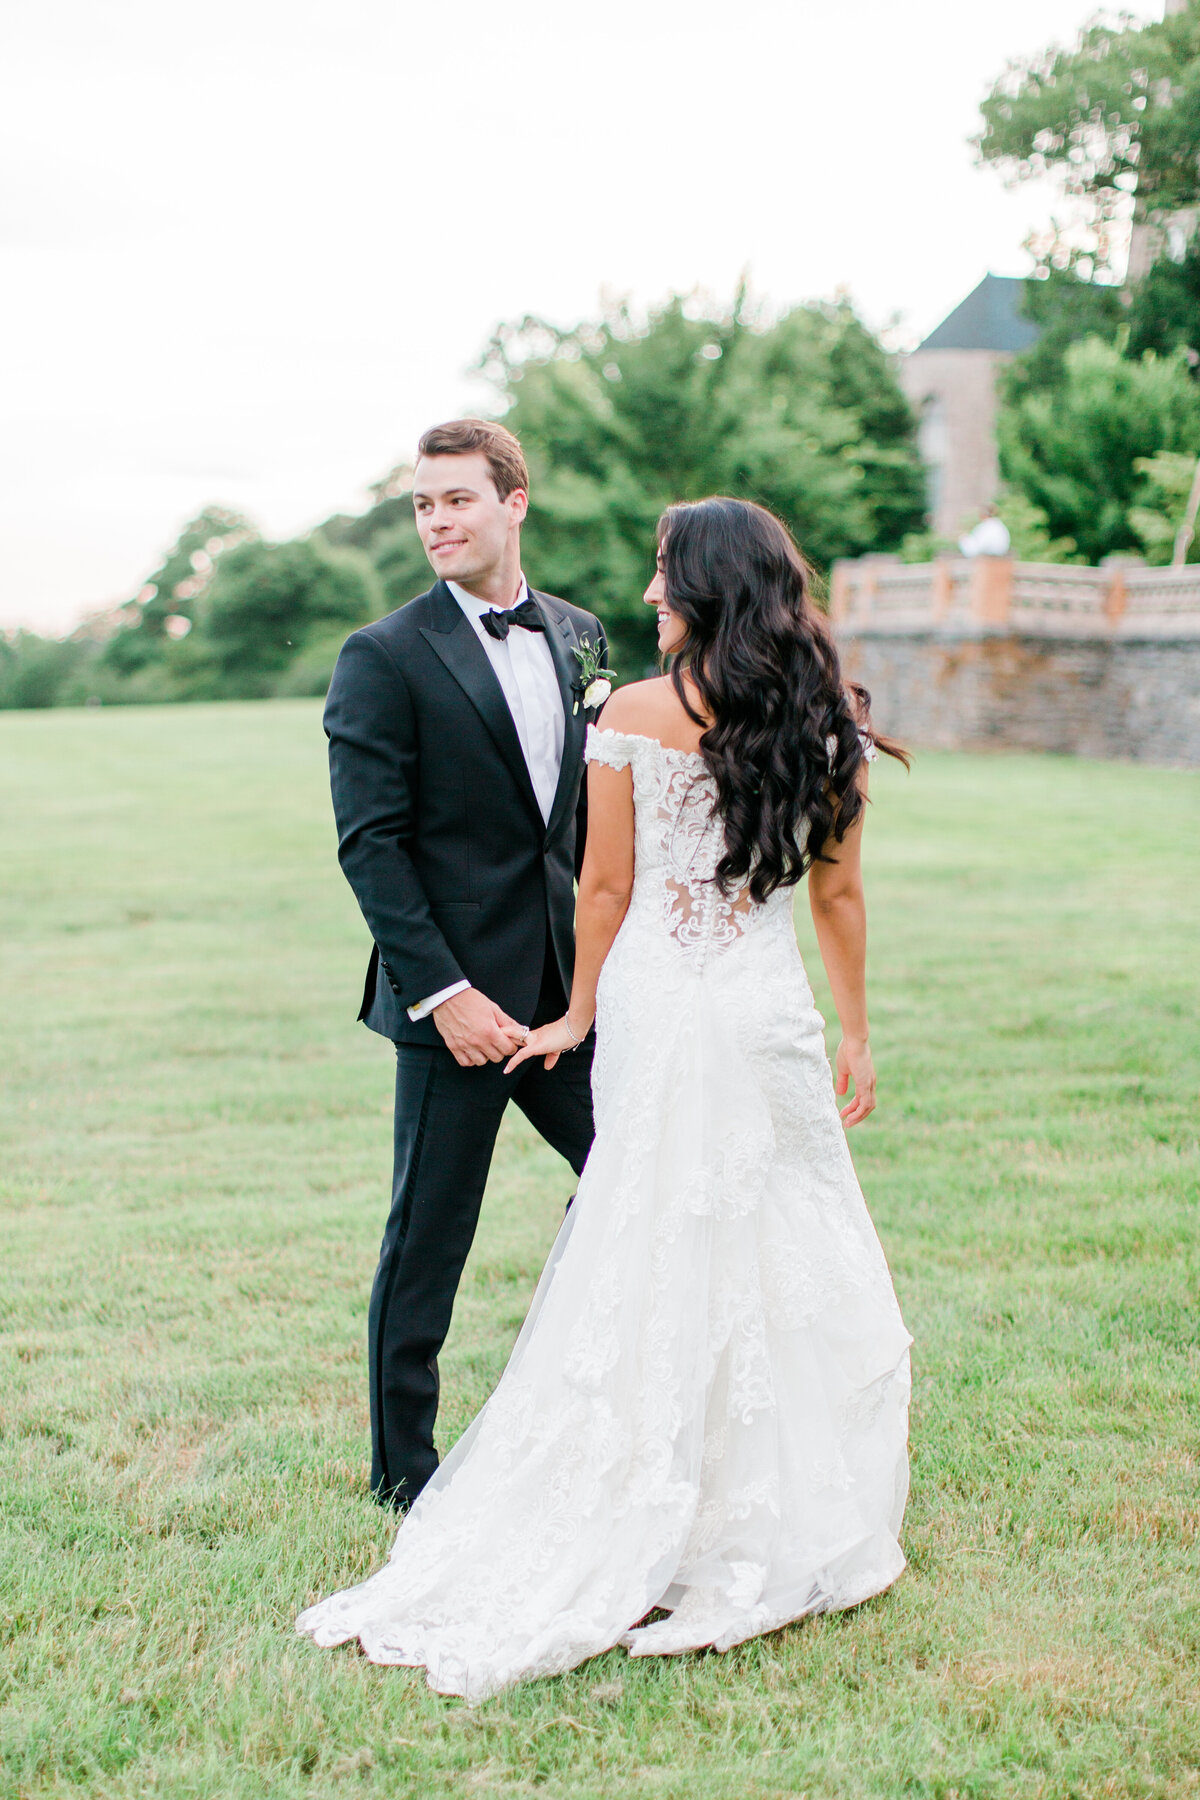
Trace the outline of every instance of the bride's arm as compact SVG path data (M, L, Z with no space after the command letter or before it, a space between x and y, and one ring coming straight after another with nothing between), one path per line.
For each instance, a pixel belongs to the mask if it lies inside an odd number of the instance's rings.
M576 915L576 946L573 985L565 1019L537 1029L506 1066L506 1073L534 1054L546 1056L546 1068L552 1068L559 1054L573 1048L590 1030L595 1014L597 985L600 971L627 911L632 890L634 861L634 811L631 767L616 770L596 761L588 765L587 842L579 882Z
M577 900L574 978L567 1019L577 1034L585 1034L594 1020L599 973L629 907L634 873L634 811L631 767L618 770L593 762L588 769L588 835Z
M840 844L831 838L823 848L830 861L814 861L808 875L810 905L819 946L842 1032L836 1063L838 1096L846 1095L852 1078L855 1097L840 1112L847 1129L865 1119L876 1105L875 1076L870 1049L865 980L866 915L861 868L861 846L865 807ZM866 798L866 774L865 767L859 782Z

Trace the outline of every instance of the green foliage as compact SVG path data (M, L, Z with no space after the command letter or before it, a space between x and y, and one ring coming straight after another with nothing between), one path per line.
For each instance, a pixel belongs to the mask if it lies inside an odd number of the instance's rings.
M1164 358L1149 352L1135 361L1122 354L1124 344L1091 337L1066 349L1059 386L1020 392L1001 409L998 431L1003 475L1043 514L1051 537L1073 539L1084 561L1095 564L1107 555L1141 548L1129 509L1145 506L1149 480L1137 464L1164 451L1195 454L1200 447L1200 395L1182 350Z
M270 692L283 697L322 697L326 694L338 656L348 634L347 626L342 624L329 629L317 628L271 684Z
M1029 500L1021 490L1012 488L1003 490L997 501L997 512L1010 533L1012 558L1023 562L1066 563L1083 561L1073 537L1052 537L1046 512Z
M1150 564L1166 564L1171 561L1176 536L1185 521L1187 506L1197 474L1197 455L1162 452L1153 457L1138 459L1136 471L1144 480L1139 505L1130 508L1130 522L1145 549ZM1188 562L1200 561L1200 542L1193 536L1185 557Z
M388 1046L353 1022L367 938L333 853L319 704L284 702L0 717L0 985L5 997L5 1079L0 1088L0 1591L0 1791L7 1800L518 1800L1188 1800L1196 1800L1196 1297L1200 1284L1196 1095L1200 974L1192 923L1200 870L1200 773L1023 756L922 754L910 775L880 760L864 842L880 1108L851 1140L914 1338L911 1496L902 1535L910 1569L886 1596L719 1654L633 1660L620 1651L470 1710L427 1692L419 1674L299 1641L291 1627L299 1606L382 1565L395 1525L367 1496L366 1305L389 1190L391 1085ZM441 1369L443 1448L496 1385L573 1184L569 1170L510 1108ZM802 895L796 915L819 1006L833 1017Z
M908 533L900 544L899 557L904 564L919 565L928 563L940 556L954 553L956 548L954 541L930 530Z
M195 621L197 604L209 586L221 555L258 537L256 529L242 514L212 505L184 526L177 540L132 601L118 612L115 631L104 645L100 659L102 670L120 678L137 677L168 655L177 631L185 635ZM168 697L158 691L164 685L153 675L141 685L147 690L145 697Z
M1025 282L1021 310L1038 325L1040 336L1006 370L1002 382L1007 394L1054 387L1061 381L1065 350L1085 336L1099 336L1110 342L1123 338L1127 354L1136 359L1150 349L1163 356L1182 348L1194 373L1200 365L1200 241L1194 239L1178 261L1169 256L1160 257L1132 287L1121 290L1109 283L1083 279L1075 269L1045 271L1043 277Z
M89 619L68 642L75 647L69 655L55 657L48 647L36 654L45 665L56 661L63 674L48 704L69 705L92 701L129 703L174 700L209 692L206 656L194 630L222 555L257 538L255 527L243 515L224 507L210 506L189 522L135 596L110 615ZM23 706L29 702L0 682L0 706Z
M186 527L155 576L98 637L86 630L64 647L34 638L12 650L25 674L6 677L0 660L0 705L77 704L86 699L124 703L323 693L345 634L384 611L384 594L368 555L348 544L334 549L319 535L284 543L265 543L241 516L210 508ZM51 699L32 700L27 694L49 692L49 670L60 671Z
M1083 561L1072 538L1051 538L1046 514L1018 489L1004 489L996 500L997 512L1009 531L1012 557L1017 561L1063 563ZM908 564L924 564L944 555L958 555L958 542L929 531L909 534L901 545L901 560Z
M89 661L89 645L77 636L62 640L46 639L27 631L19 630L8 634L0 634L0 709L22 708L43 708L67 703L67 697Z
M380 584L385 610L395 610L428 587L434 579L416 528L411 497L412 469L402 465L374 487L375 503L361 516L336 515L320 527L321 536L331 545L361 550L370 558Z
M985 125L976 142L980 157L1018 180L1052 175L1077 205L1079 220L1060 223L1039 247L1043 265L1113 278L1128 218L1157 222L1200 201L1200 0L1193 0L1184 11L1160 21L1141 25L1126 14L1113 23L1091 22L1070 50L1053 47L1010 65L981 107Z
M1000 462L1011 487L1042 513L1052 538L1073 539L1083 560L1140 549L1161 560L1169 536L1170 495L1146 468L1161 453L1191 458L1199 447L1194 371L1200 364L1200 240L1186 241L1200 200L1200 0L1192 0L1183 12L1146 25L1129 18L1090 23L1070 50L1051 49L1009 67L985 103L979 155L1019 180L1052 174L1076 204L1078 214L1032 244L1045 279L1025 284L1025 310L1041 329L1037 343L1013 361L1001 379ZM1130 222L1150 232L1151 266L1126 292L1114 286Z
M427 558L416 529L411 500L406 496L407 519L374 540L371 547L371 556L388 611L394 610L428 587L434 578Z
M1082 279L1075 270L1062 271L1050 269L1039 279L1026 280L1021 293L1021 312L1038 327L1038 338L1008 364L1000 376L1000 392L1010 400L1026 392L1057 388L1062 381L1065 356L1072 345L1089 336L1114 342L1129 323L1129 310L1121 291L1114 286Z
M1163 257L1156 261L1127 294L1130 355L1139 355L1150 349L1164 355L1182 347L1194 372L1200 363L1200 239L1193 239L1179 260Z
M598 613L609 630L623 676L637 673L654 658L654 629L640 598L653 570L655 521L670 502L724 492L754 499L780 514L817 565L870 549L891 550L924 519L924 476L916 450L914 421L884 350L846 304L801 306L770 325L754 318L741 294L728 313L701 317L677 297L639 324L624 307L565 333L532 318L497 331L483 365L508 402L503 421L520 436L531 470L531 505L524 536L527 564L538 584Z
M411 499L412 469L401 465L385 481L373 485L374 504L365 512L357 515L337 514L325 521L319 529L326 542L336 548L350 547L373 554L377 540L395 530L413 522L413 511Z
M314 653L330 673L336 652L328 649L332 636L341 637L379 614L382 598L370 561L360 550L331 548L315 536L280 544L249 541L230 551L223 559L205 595L201 620L205 656L214 692L228 697L252 697L274 692L281 678L302 651Z

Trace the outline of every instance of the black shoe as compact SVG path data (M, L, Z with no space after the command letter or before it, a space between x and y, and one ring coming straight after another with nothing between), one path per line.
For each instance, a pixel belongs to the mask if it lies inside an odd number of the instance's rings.
M404 1483L394 1488L378 1487L373 1490L371 1496L379 1506L389 1509L402 1516L409 1510L412 1502L403 1491Z

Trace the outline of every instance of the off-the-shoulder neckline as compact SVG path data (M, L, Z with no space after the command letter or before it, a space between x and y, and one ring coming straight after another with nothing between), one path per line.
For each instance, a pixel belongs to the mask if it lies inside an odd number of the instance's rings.
M688 751L665 745L661 741L646 734L622 731L609 727L604 727L593 724L589 728L598 736L610 736L616 739L626 739L649 744L669 756L676 756L687 760L705 762L702 753L698 751Z

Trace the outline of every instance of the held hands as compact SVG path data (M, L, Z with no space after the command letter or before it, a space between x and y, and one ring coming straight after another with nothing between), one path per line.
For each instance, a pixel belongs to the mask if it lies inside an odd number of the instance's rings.
M839 1112L847 1131L866 1118L876 1107L876 1079L869 1045L864 1041L853 1041L843 1038L839 1046L836 1059L836 1094L840 1097L847 1094L852 1079L854 1086L854 1098Z
M546 1070L552 1069L562 1053L571 1051L578 1046L586 1032L571 1031L565 1018L545 1025L530 1031L525 1042L506 1065L505 1074L510 1073L524 1061L538 1055L544 1056Z
M460 1066L481 1066L487 1062L500 1062L523 1042L524 1029L476 988L467 988L449 998L433 1010L432 1017L439 1032Z

